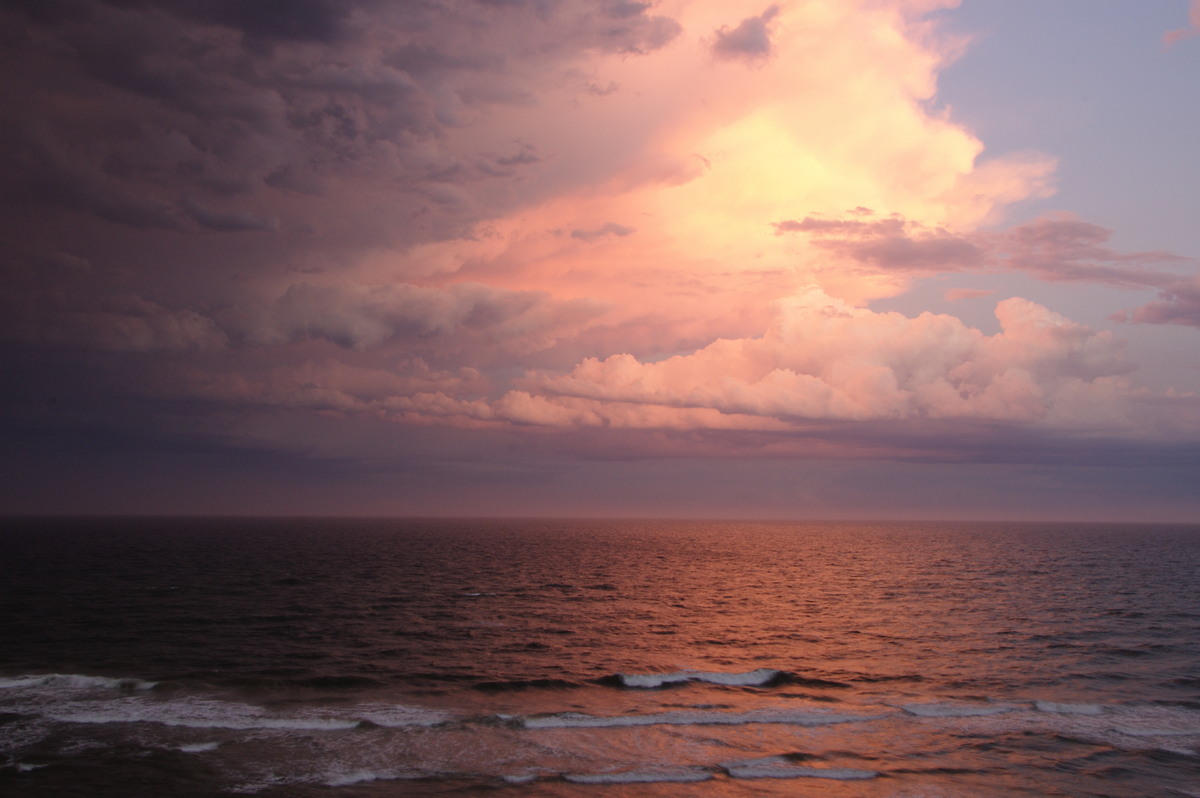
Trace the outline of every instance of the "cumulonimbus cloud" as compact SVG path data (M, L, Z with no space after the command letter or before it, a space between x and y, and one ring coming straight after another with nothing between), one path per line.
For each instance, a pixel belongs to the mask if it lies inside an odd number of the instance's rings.
M95 353L124 354L157 377L122 384L231 408L270 407L451 427L489 427L536 435L656 431L680 441L717 433L759 452L814 426L901 431L931 438L930 422L996 424L1075 436L1136 427L1130 356L1113 333L1075 323L1039 304L998 291L1000 332L990 335L950 315L882 313L869 307L924 277L958 272L1019 272L1042 280L1159 291L1128 320L1199 326L1197 289L1168 252L1118 252L1105 228L1061 214L1005 229L1002 216L1011 203L1052 194L1055 161L1044 153L992 153L936 99L937 77L963 46L928 16L954 0L817 0L732 11L717 0L518 0L442 3L304 2L280 16L266 7L224 2L62 0L51 7L19 2L0 9L9 37L4 62L37 78L2 84L1 196L8 212L0 334L16 346L74 351L93 369ZM1174 409L1154 434L1193 434Z

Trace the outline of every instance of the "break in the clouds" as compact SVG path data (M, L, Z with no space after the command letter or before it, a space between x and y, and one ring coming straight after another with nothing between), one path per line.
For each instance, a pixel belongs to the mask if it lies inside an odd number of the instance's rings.
M953 0L808 0L741 9L705 0L476 0L247 3L58 0L4 3L0 142L4 360L21 385L5 393L10 423L40 458L82 428L168 448L186 439L238 459L244 451L283 453L295 463L396 461L417 470L439 463L554 457L880 458L1052 460L1087 462L1101 440L1129 451L1200 443L1197 403L1189 385L1153 390L1139 382L1139 350L1126 337L1146 324L1193 337L1200 318L1194 260L1165 250L1132 251L1113 242L1121 231L1062 210L1006 222L1015 207L1054 196L1058 153L992 151L937 98L938 77L971 43L945 26ZM1038 288L1066 284L1112 292L1120 308L1082 322ZM934 281L952 281L942 295L956 304L907 312L882 309ZM381 455L381 439L419 427L424 444ZM988 320L953 313L988 301Z

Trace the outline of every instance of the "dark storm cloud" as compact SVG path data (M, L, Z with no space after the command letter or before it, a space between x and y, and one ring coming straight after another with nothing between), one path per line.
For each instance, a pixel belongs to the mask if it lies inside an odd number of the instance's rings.
M570 234L572 238L578 239L587 242L591 242L601 238L614 236L617 237L624 237L630 235L635 232L634 228L612 222L609 222L597 228L593 229L578 229L572 230Z
M0 252L0 273L5 289L0 295L0 340L41 348L73 351L138 353L211 351L223 348L227 342L226 335L210 317L191 309L168 307L136 294L110 273L96 270L88 261L68 253L55 253L44 257L7 249Z
M207 2L186 1L170 3L180 14L233 27L252 39L311 42L331 45L341 38L352 4L330 0L255 0L249 3L238 0L219 0Z
M1019 271L1049 282L1088 282L1129 289L1177 285L1179 277L1161 267L1185 264L1187 259L1164 251L1122 253L1107 245L1114 231L1070 217L1050 215L1001 232L954 233L941 228L930 229L898 217L870 220L860 218L832 219L809 217L772 223L777 235L796 233L809 234L817 246L873 268L919 274L965 271Z
M0 12L10 43L0 61L8 78L2 90L6 135L17 138L0 153L10 203L36 203L140 229L240 232L312 225L275 212L282 191L327 196L355 181L363 191L389 196L391 224L359 216L354 236L413 241L459 234L486 211L474 198L445 202L448 189L513 177L540 159L528 144L491 154L451 148L444 135L478 110L497 104L532 102L519 65L573 57L581 50L640 53L662 46L678 34L678 24L635 3L531 2L457 4L301 1L248 3L214 0L208 2L64 0L49 14L38 4L8 3Z
M738 59L752 61L768 57L771 53L770 24L780 11L777 5L771 5L760 15L746 18L735 28L722 27L716 31L712 47L713 54L717 59L732 60Z
M528 330L537 327L539 316L544 317L550 302L545 294L531 291L513 292L478 284L458 283L444 290L405 284L389 284L370 287L295 283L267 309L266 314L249 332L249 340L270 343L320 338L347 348L363 349L376 347L396 339L427 339L463 331L481 331L494 338L503 338L512 329Z
M245 212L219 212L203 206L192 199L185 197L181 205L188 217L202 227L209 230L227 232L250 231L272 231L278 229L278 222L270 218L259 217Z

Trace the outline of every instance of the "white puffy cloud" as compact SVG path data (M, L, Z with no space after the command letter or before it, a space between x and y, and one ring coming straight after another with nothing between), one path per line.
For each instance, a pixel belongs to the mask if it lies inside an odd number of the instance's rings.
M1072 322L1026 299L1009 298L996 305L1002 331L990 337L950 316L926 313L914 318L853 307L815 288L777 303L773 326L760 338L719 340L693 353L645 363L627 354L585 359L567 375L533 375L526 386L551 396L668 407L717 410L721 413L765 417L781 421L970 418L1075 427L1122 422L1124 377L1134 367L1125 359L1123 343L1107 331L1096 331Z

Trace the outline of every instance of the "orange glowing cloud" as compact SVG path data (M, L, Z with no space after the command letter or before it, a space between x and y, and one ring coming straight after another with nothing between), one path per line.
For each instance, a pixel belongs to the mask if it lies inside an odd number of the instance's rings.
M981 161L982 143L933 105L937 74L963 44L940 35L922 15L955 3L795 2L732 14L724 3L677 1L655 7L679 26L670 43L641 54L591 53L538 80L535 101L493 107L486 123L449 131L452 146L495 152L516 149L532 164L504 213L476 226L473 235L376 253L324 285L315 277L280 296L260 328L284 341L319 336L355 348L386 347L399 336L426 340L431 363L452 349L483 364L497 351L535 353L546 362L512 383L472 388L448 378L443 389L418 391L371 404L378 413L405 421L559 429L751 430L785 432L811 421L975 419L1062 429L1121 428L1132 424L1124 345L1109 332L1089 329L1023 298L1006 298L995 307L1002 331L990 337L949 315L878 313L865 304L904 291L916 274L987 268L1024 268L1047 279L1101 279L1138 285L1166 284L1164 272L1132 272L1137 263L1104 247L1109 231L1065 217L1047 218L1002 235L980 231L1012 202L1052 192L1053 159L1029 152Z
M415 248L398 262L389 254L374 265L429 280L468 279L613 302L629 313L645 312L648 297L655 312L670 312L663 297L680 297L686 317L725 315L730 301L755 306L761 321L766 301L812 282L856 304L904 290L905 281L883 273L849 276L802 242L775 238L771 222L793 215L838 215L855 206L961 231L995 218L1008 202L1048 193L1053 160L1029 154L980 162L982 144L943 112L929 110L938 71L959 46L936 39L915 13L931 5L811 2L769 7L758 15L738 20L720 2L663 4L683 29L670 45L636 58L608 54L577 65L539 95L538 108L501 108L485 129L461 131L475 146L500 149L513 141L531 142L541 159L523 190L530 203L479 228L476 241L451 241ZM714 48L752 21L758 49L754 59L714 57ZM582 84L615 87L602 95L579 92Z

